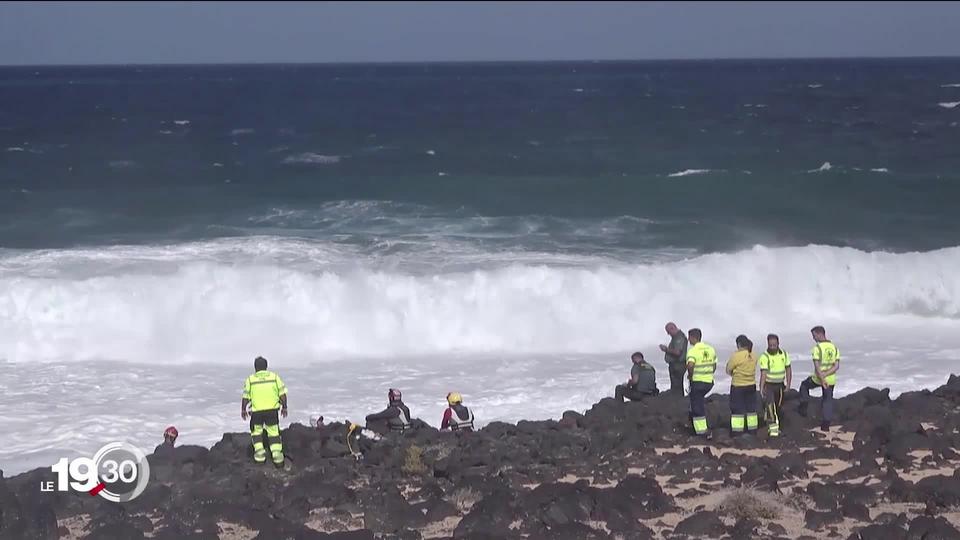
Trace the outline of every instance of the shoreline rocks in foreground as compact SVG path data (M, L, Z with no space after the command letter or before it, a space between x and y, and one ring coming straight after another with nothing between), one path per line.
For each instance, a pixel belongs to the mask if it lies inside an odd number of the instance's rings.
M797 416L795 391L785 401L780 439L767 440L763 427L756 437L730 439L727 395L708 397L708 417L716 437L709 444L689 434L686 399L667 395L625 405L605 398L583 414L567 411L559 421L492 423L475 433L455 435L423 427L398 438L363 442L365 460L355 462L346 446L344 424L332 424L319 430L295 424L282 432L288 461L283 471L252 463L248 433L228 433L211 448L179 446L171 456L150 456L152 481L141 497L122 505L80 493L41 493L37 486L53 477L48 467L0 480L0 539L217 539L520 538L540 539L845 538L869 540L960 539L960 377L951 376L947 384L933 391L908 392L891 401L888 391L868 388L836 400L836 425L826 434L817 430L818 401L812 403L810 420Z

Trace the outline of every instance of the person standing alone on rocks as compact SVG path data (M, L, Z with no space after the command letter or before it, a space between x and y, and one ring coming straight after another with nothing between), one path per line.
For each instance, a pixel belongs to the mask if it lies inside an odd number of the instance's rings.
M636 351L631 357L633 364L631 371L631 377L625 384L619 385L615 388L615 398L622 403L626 397L632 401L640 400L649 396L654 396L659 394L656 384L656 375L655 368L644 360L642 353Z
M817 387L822 388L822 417L820 429L828 432L832 420L833 412L833 395L841 358L839 350L826 336L824 326L816 326L811 329L811 334L816 344L811 351L814 369L814 373L800 384L801 403L799 411L802 416L806 417L808 413L809 397L810 390Z
M245 380L242 398L242 419L250 418L250 428L254 451L254 462L265 463L266 457L263 440L263 433L265 428L272 460L278 468L284 465L284 457L279 422L279 415L286 418L288 414L286 386L277 374L267 370L267 360L262 357L256 357L254 366L256 371Z
M785 393L791 386L792 380L792 370L789 356L786 351L780 349L779 336L770 333L767 338L767 350L759 357L759 364L761 372L760 383L760 392L764 403L765 417L767 424L769 437L780 437L780 415Z
M730 358L726 367L727 374L732 376L730 395L731 421L731 431L733 435L755 432L758 428L758 417L756 409L757 402L756 391L756 359L752 353L753 343L744 335L739 335L736 339L737 350Z
M709 431L705 407L705 396L714 387L714 375L717 365L717 356L714 348L702 341L702 333L700 329L694 328L688 332L690 346L687 351L686 360L687 371L690 382L690 414L695 434L699 436L705 436L708 440L712 439L712 433Z
M686 356L688 344L687 338L674 322L669 322L665 327L666 332L671 338L669 345L660 345L660 349L664 354L664 359L668 366L670 381L670 393L677 395L683 395L683 379L686 373Z

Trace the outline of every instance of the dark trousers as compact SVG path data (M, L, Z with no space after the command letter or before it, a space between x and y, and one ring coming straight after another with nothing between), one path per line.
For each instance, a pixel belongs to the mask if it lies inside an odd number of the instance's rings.
M748 386L731 386L730 395L731 421L731 427L733 432L753 431L756 427L757 406L756 388L753 384Z
M768 424L776 424L779 426L781 414L781 408L783 403L785 392L785 383L771 383L767 382L764 386L764 394L762 397L764 403L765 413L765 419Z
M713 383L695 382L691 382L689 398L690 400L690 414L695 433L701 435L707 433L708 429L705 406L705 396L713 387Z
M687 366L682 362L670 362L668 365L668 370L670 378L670 392L679 395L683 395L684 385L684 379L687 375Z
M824 388L819 384L814 381L812 377L809 377L800 384L800 392L801 400L800 411L802 415L806 416L810 396L809 395L810 389L822 388L822 395L821 399L822 409L822 418L823 422L828 423L832 421L833 415L833 400L834 386L829 385Z
M623 384L615 387L615 399L622 402L624 398L629 399L632 401L636 401L644 399L645 397L654 396L659 394L659 389L649 393L645 392L642 392L631 386Z

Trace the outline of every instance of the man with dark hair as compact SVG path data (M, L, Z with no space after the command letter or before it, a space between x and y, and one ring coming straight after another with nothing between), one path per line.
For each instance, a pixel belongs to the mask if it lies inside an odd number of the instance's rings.
M686 373L686 355L688 343L687 338L674 322L668 322L665 327L665 331L671 338L669 345L660 345L660 349L664 354L664 359L667 364L671 383L670 392L676 395L683 395L683 379Z
M656 384L656 375L655 368L644 360L642 353L636 351L631 357L633 365L631 371L631 377L626 383L616 386L615 391L615 398L619 401L623 402L625 398L635 401L640 400L648 396L654 396L659 394Z
M792 380L792 369L789 355L780 348L779 336L770 333L767 337L767 347L758 360L761 372L760 381L760 391L763 402L769 437L780 437L780 421L781 409L785 393L791 386Z
M715 349L702 341L702 333L700 329L694 328L688 332L690 347L687 352L686 364L690 381L690 414L695 434L712 440L712 434L709 430L706 416L705 403L705 396L714 387L714 375L717 365L717 357Z
M841 358L839 350L831 341L826 338L826 332L823 326L816 326L810 330L815 343L811 352L814 369L814 373L800 384L801 403L799 411L802 416L807 416L810 390L818 387L822 388L822 418L820 428L823 432L829 430L833 414L833 395Z
M267 360L262 357L257 357L254 364L255 372L245 380L242 398L242 419L250 418L250 428L254 451L254 461L263 464L266 460L266 452L264 448L263 435L265 428L273 463L278 468L283 466L284 458L278 412L284 418L288 417L287 390L284 383L277 374L267 370Z

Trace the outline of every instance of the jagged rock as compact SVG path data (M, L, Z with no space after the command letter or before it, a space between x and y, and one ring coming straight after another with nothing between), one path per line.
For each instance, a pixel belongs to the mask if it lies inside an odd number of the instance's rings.
M781 536L787 534L787 530L783 526L779 524L774 522L767 523L767 530L775 535Z
M716 513L711 511L704 511L696 513L680 522L674 530L675 534L681 535L717 538L726 534L727 528Z
M911 521L907 534L907 540L960 540L960 532L949 522L943 518L936 518L925 516L920 516Z
M838 512L834 511L822 512L818 512L814 510L807 510L805 514L805 527L808 529L817 531L823 529L825 526L839 523L843 521L843 516Z
M454 538L494 538L510 536L514 534L511 530L511 526L517 516L517 502L512 492L504 489L500 489L491 493L474 506L470 512L461 520L454 532Z
M863 522L870 522L871 520L869 509L865 505L854 502L844 501L841 505L841 512L843 516L852 519Z
M405 500L396 487L387 488L383 487L363 506L371 511L364 513L364 523L366 528L376 533L394 533L408 529L421 527L426 524L426 517L414 508Z
M807 488L807 492L810 496L818 508L831 510L836 509L838 501L839 493L837 484L824 485L817 482L811 482Z

